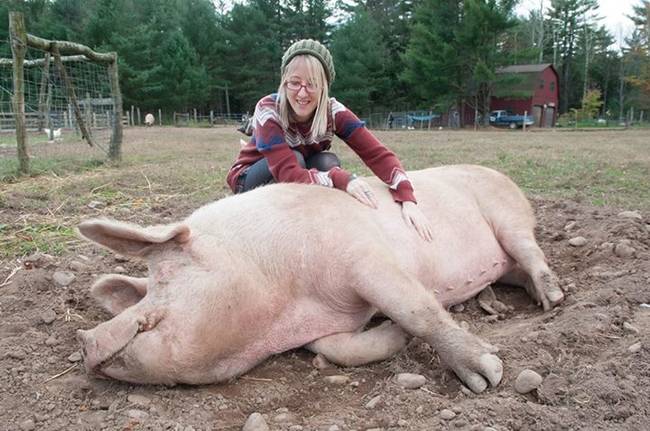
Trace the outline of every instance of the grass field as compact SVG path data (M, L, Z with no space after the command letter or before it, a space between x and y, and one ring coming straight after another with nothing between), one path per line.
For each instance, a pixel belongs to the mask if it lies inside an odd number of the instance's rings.
M238 151L240 134L230 128L199 129L195 128L132 128L125 131L122 164L108 165L102 152L70 137L62 143L48 144L36 136L31 136L30 151L34 177L17 177L15 152L4 134L0 164L0 230L4 256L21 255L38 250L58 253L64 249L67 241L74 241L73 227L80 219L101 209L102 215L140 220L144 222L154 221L162 209L170 212L170 218L181 218L202 204L229 194L224 178ZM492 167L509 175L530 196L569 199L592 205L641 210L650 208L650 130L570 132L549 131L531 132L489 131L437 131L377 132L377 136L398 155L407 169L412 170L447 164L470 163ZM332 147L340 157L344 167L358 174L372 174L344 143L337 140Z

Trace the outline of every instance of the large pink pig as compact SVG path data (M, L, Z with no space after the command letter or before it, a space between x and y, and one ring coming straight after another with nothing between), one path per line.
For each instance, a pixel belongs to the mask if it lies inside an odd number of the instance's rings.
M459 327L444 309L473 297L496 280L521 283L546 310L560 302L564 296L533 235L534 219L530 205L515 184L499 172L476 166L450 166L409 173L422 210L430 218L435 240L426 243L402 219L401 212L383 184L371 178L367 179L379 199L379 209L371 209L338 190L294 184L272 185L203 206L181 223L146 228L105 220L89 220L78 226L83 236L120 254L145 258L149 266L148 278L105 275L92 286L92 294L115 317L90 330L78 332L88 373L138 383L216 383L240 375L273 354L303 346L347 367L387 359L405 347L408 334L424 339L470 389L478 393L501 382L502 365L495 348ZM371 317L379 311L392 321L364 331Z

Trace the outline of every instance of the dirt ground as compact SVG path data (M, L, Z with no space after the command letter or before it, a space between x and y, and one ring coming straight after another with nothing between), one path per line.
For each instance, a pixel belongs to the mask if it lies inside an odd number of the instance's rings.
M650 213L647 209L595 206L587 202L557 197L531 195L538 220L537 239L566 291L566 301L547 314L533 304L523 290L506 286L495 286L496 297L512 308L500 321L490 318L473 299L452 310L455 319L467 322L470 331L499 347L505 370L501 384L477 396L467 391L450 371L445 370L430 347L415 339L394 359L362 367L317 369L312 363L313 354L301 349L272 357L245 375L225 384L198 386L143 386L87 378L80 363L75 330L93 327L109 317L88 296L88 288L99 274L118 272L139 276L147 271L142 261L126 260L74 239L61 253L38 253L3 258L0 274L0 430L239 430L254 411L262 414L271 430L601 430L645 430L650 424ZM191 193L137 167L135 161L127 161L123 183L111 177L112 187L135 190L135 177L141 184L129 197L127 206L118 194L81 204L72 195L83 195L106 181L93 179L106 171L76 174L76 185L66 189L66 199L44 193L38 206L38 194L12 184L3 184L0 222L9 225L32 217L51 218L69 226L86 217L101 215L150 223L181 219L198 204L227 193L221 186L215 193ZM524 396L516 392L513 385L521 370L532 369L544 377L540 387ZM421 389L404 389L395 382L396 373L419 373L427 378ZM144 137L144 131L126 131L128 146L163 139L172 132L159 132L158 138ZM64 180L58 178L24 180L57 188ZM324 376L347 375L346 383L328 384ZM214 165L219 184L228 165L225 161ZM584 245L570 245L577 236L587 239ZM199 139L211 136L209 131L197 131ZM233 150L221 150L229 163ZM157 186L168 192L163 199Z

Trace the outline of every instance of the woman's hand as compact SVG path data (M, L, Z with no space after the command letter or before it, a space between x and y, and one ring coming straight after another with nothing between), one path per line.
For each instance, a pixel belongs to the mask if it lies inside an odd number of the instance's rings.
M407 225L414 227L422 239L428 242L432 241L433 237L431 225L425 216L414 202L408 201L404 201L402 204L402 215Z
M378 205L376 198L367 183L363 179L359 178L355 178L350 180L347 186L346 191L362 203L372 208L377 209Z

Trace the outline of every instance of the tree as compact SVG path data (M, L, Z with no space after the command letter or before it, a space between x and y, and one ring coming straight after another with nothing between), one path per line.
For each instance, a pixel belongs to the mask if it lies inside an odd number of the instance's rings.
M423 0L355 0L347 2L341 6L347 13L354 14L364 12L370 20L374 22L379 32L379 43L386 47L387 52L384 62L384 73L391 84L382 97L381 104L393 107L393 109L407 109L414 104L414 96L410 91L407 83L399 78L405 68L404 55L411 35L415 6Z
M352 19L343 25L334 33L331 48L332 54L337 71L337 77L333 84L332 89L333 94L340 98L342 102L353 110L361 114L379 110L390 109L391 105L381 105L390 86L390 81L386 73L386 66L387 50L381 40L379 28L375 22L363 11L359 11L353 15Z
M282 50L280 37L280 27L277 21L278 4L264 0L256 0L249 5L241 4L236 4L228 15L224 19L223 25L224 37L222 49L222 60L229 65L224 71L225 80L232 92L232 106L240 112L252 112L256 103L262 96L276 91L278 87Z
M492 90L497 78L494 70L507 61L501 46L501 41L506 31L514 26L515 22L512 17L514 0L467 0L461 3L449 0L426 0L416 9L411 39L405 55L406 68L402 76L404 80L414 86L414 91L430 104L437 102L444 104L454 101L458 110L462 110L466 102L471 102L479 113L487 115Z
M458 44L455 33L460 26L463 16L463 10L459 2L452 0L423 0L419 7L415 8L413 25L411 29L411 37L403 58L405 67L400 77L406 84L410 86L409 91L416 99L417 107L428 107L435 105L447 107L455 102L459 108L463 105L463 97L470 75L468 70L464 66L461 48Z
M565 113L570 105L576 105L582 96L582 89L571 84L575 82L582 82L574 62L576 54L578 34L585 24L590 23L594 16L589 14L597 9L598 5L596 0L551 0L551 7L549 11L549 16L554 26L553 30L557 36L557 48L560 59L560 113Z

